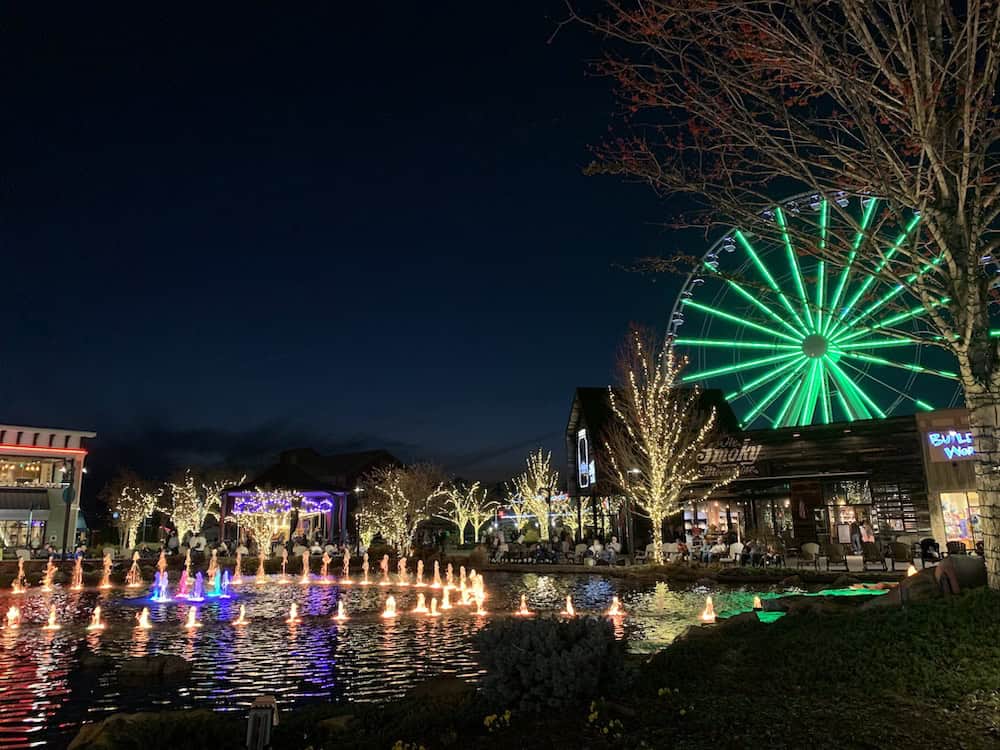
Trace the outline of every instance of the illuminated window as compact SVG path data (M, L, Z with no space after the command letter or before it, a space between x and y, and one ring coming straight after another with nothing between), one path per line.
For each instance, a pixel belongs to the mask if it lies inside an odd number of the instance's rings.
M960 541L968 547L973 547L980 537L979 520L979 501L977 492L945 492L940 494L946 541Z

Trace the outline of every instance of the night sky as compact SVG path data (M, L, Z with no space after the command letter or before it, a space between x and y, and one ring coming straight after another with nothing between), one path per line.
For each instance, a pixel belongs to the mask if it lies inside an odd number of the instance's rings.
M673 300L673 285L619 269L636 257L667 252L674 240L660 225L670 213L644 186L581 174L593 145L605 134L615 107L608 82L586 74L600 43L579 28L564 30L549 42L563 11L560 1L328 4L322 9L288 5L209 7L8 4L5 13L2 214L4 327L0 387L5 397L0 421L93 429L92 478L124 463L155 476L178 464L265 461L282 448L310 445L328 451L384 447L405 459L431 459L468 478L503 479L517 470L528 450L541 443L564 462L563 435L574 386L605 384L630 321L663 327Z

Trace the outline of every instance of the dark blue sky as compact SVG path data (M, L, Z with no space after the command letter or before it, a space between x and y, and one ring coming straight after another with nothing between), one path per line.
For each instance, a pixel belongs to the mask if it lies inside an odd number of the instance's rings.
M562 436L574 386L605 383L630 320L662 326L669 312L673 286L620 270L615 265L669 249L670 237L657 225L669 212L642 186L582 175L589 149L606 131L614 105L607 82L585 75L598 43L580 29L563 30L550 45L562 3L527 1L484 5L473 3L329 3L323 8L171 7L18 4L5 10L2 226L5 322L0 370L4 421L96 429L92 460L97 464L131 463L149 471L173 461L245 460L304 443L328 450L384 446L404 457L436 460L467 476L499 480L515 470L535 444L545 444L563 461Z

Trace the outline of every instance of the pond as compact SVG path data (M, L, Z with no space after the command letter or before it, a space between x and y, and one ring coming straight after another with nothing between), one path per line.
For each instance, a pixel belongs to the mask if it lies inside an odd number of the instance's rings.
M493 618L511 616L523 595L536 616L557 616L570 594L578 614L602 614L617 595L627 615L613 620L617 634L635 651L651 651L666 645L696 620L705 603L706 589L676 588L666 583L637 584L598 575L577 574L485 573L487 616L476 616L470 608L459 607L436 618L410 613L419 590L432 596L433 590L393 587L244 583L229 600L210 598L195 606L183 601L155 603L146 595L123 589L73 591L61 586L48 593L32 587L24 595L0 594L0 617L14 603L22 612L22 626L0 632L0 748L63 746L83 722L99 720L112 712L146 709L209 707L222 711L245 711L257 695L273 694L283 708L315 702L388 700L402 696L409 687L436 674L476 681L479 671L471 636ZM116 666L125 658L157 653L180 655L194 664L190 678L176 683L143 684L140 690L118 681ZM748 590L712 590L719 615L750 609L755 592ZM111 661L100 669L81 669L80 656L84 648ZM392 621L379 616L390 593L396 598L400 615ZM94 607L101 606L106 629L87 631ZM136 628L136 616L143 606L149 607L151 629ZM50 631L41 629L53 606L62 629ZM330 619L342 599L350 618L342 624ZM184 628L190 607L197 606L198 629ZM292 602L303 620L294 626L285 623ZM241 604L246 608L247 626L232 626Z

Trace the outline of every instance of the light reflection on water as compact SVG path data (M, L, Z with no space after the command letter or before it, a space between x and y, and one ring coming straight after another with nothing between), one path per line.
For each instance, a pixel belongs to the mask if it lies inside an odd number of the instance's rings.
M26 596L0 595L0 616L13 602L23 610L20 630L0 632L0 748L34 747L49 740L61 746L80 724L122 710L211 706L220 711L245 711L257 694L273 694L283 706L338 700L375 701L396 698L424 678L444 674L474 681L479 672L471 636L487 622L460 608L437 618L410 616L419 588L243 585L232 600L210 599L197 606L202 628L189 631L181 627L191 605L185 602L156 603L120 590L74 592L59 588L48 594L32 588ZM517 607L522 592L539 616L559 612L570 593L579 614L600 613L617 594L629 616L615 621L616 632L634 651L650 651L669 643L697 619L707 591L674 588L665 583L635 584L594 575L485 574L490 617L504 616ZM190 679L162 685L145 681L138 687L120 683L114 667L125 658L159 653L180 655L192 663ZM754 591L712 591L718 613L750 608ZM83 644L93 653L111 660L110 668L81 669L78 651ZM395 594L401 616L390 622L378 617L388 593ZM107 629L101 633L84 630L96 605L100 605ZM148 605L153 629L145 631L133 627L140 607ZM57 631L40 630L53 604L64 629ZM351 619L342 624L329 619L342 595ZM297 602L302 622L292 627L285 622L291 602ZM251 624L240 628L230 625L244 603ZM427 597L440 593L424 588Z

